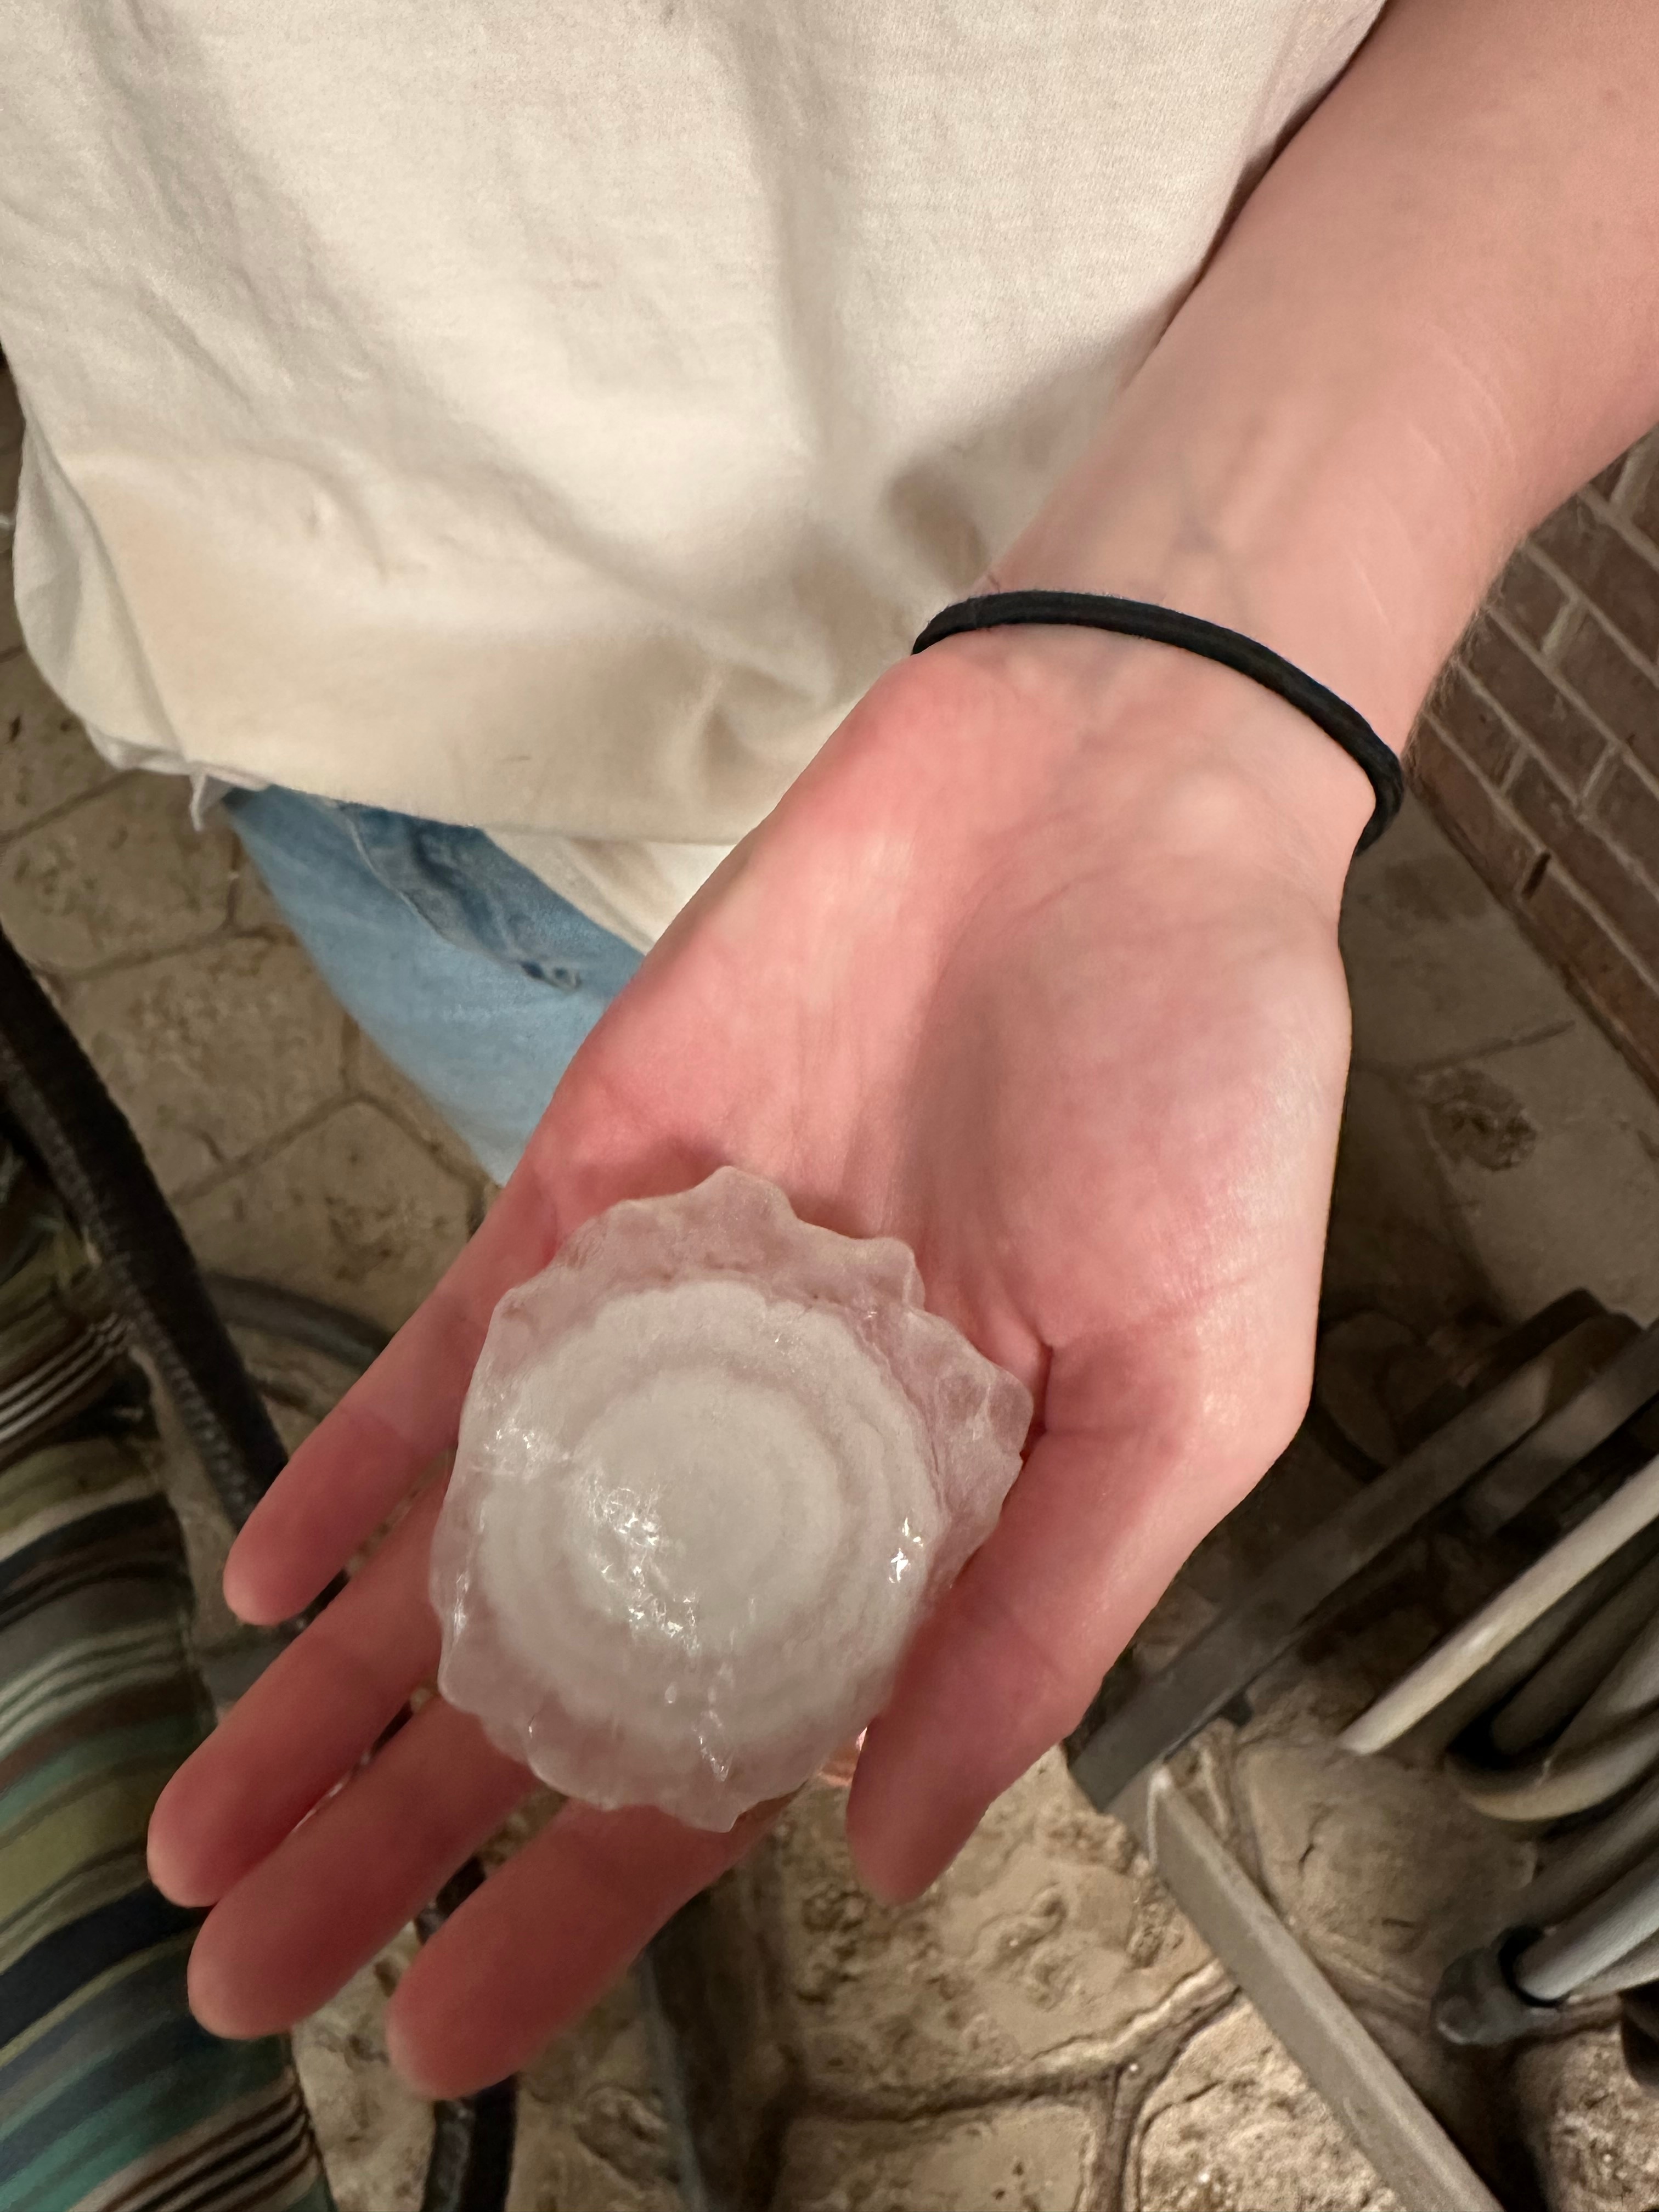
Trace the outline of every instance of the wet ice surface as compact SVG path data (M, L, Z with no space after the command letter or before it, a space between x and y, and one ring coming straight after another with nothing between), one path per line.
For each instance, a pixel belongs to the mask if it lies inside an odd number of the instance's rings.
M549 1269L504 1297L493 1319L463 1414L455 1468L433 1545L431 1593L444 1631L440 1688L548 1784L595 1804L653 1803L704 1828L726 1829L753 1802L793 1790L880 1709L920 1616L989 1532L1014 1477L1032 1406L1027 1391L923 1304L913 1255L896 1240L851 1240L797 1221L780 1190L726 1168L690 1194L620 1205L576 1232Z

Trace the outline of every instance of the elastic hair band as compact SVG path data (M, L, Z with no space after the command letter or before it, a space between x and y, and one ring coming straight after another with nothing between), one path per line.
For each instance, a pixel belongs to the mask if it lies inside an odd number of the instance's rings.
M985 595L951 604L933 617L914 642L913 654L955 633L1017 623L1065 624L1098 628L1184 649L1228 666L1270 690L1309 717L1363 769L1375 793L1375 809L1356 846L1356 852L1371 846L1398 814L1405 788L1399 760L1364 718L1335 694L1268 647L1222 625L1154 604L1071 591L1024 590Z

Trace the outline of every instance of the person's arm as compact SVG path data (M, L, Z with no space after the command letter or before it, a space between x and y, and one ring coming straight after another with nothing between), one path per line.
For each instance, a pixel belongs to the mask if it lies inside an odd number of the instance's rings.
M491 1215L417 1316L301 1450L237 1540L226 1592L245 1619L277 1621L305 1606L445 1449L492 1308L580 1222L618 1198L688 1186L721 1160L771 1177L827 1226L908 1242L934 1305L1033 1389L1039 1431L996 1528L925 1627L862 1750L847 1814L854 1858L879 1894L914 1895L951 1858L993 1797L1066 1732L1185 1557L1284 1447L1305 1409L1349 1031L1335 928L1344 878L1372 794L1349 758L1282 700L1196 657L1089 630L1042 628L956 635L889 670L653 952L582 1048ZM1253 633L1344 695L1396 745L1489 579L1523 529L1659 413L1659 31L1650 10L1551 0L1402 0L1273 169L1084 460L988 580L1155 598ZM398 1929L529 1784L466 1717L434 1698L356 1771L434 1662L438 1631L424 1589L430 1506L417 1500L367 1568L250 1691L163 1795L150 1835L154 1879L179 1901L215 1905L191 1956L192 2005L217 2033L261 2033L313 2008ZM659 1815L569 1807L451 1918L398 1984L386 2031L399 2067L432 2094L457 2095L513 2069L592 2000L665 1917L764 1828L763 1808L732 1837L693 1836Z
M1091 451L994 568L987 587L1094 589L1152 599L1233 625L1271 645L1349 699L1398 750L1428 689L1507 553L1555 504L1659 419L1659 12L1646 0L1392 0L1361 51L1255 190L1200 281L1109 415Z
M1347 70L1277 159L1079 464L973 589L1068 588L1146 599L1228 624L1272 647L1350 701L1399 751L1433 681L1516 544L1564 497L1659 419L1659 9L1641 0L1393 0ZM1091 734L1104 863L1126 870L1126 846L1214 837L1307 883L1334 924L1344 875L1374 800L1360 770L1315 726L1241 677L1165 647L1133 646L1156 691L1139 712L1110 708ZM941 1636L914 1661L906 1697L872 1734L849 1808L849 1836L865 1875L889 1894L912 1895L945 1865L980 1808L1053 1735L1074 1680L1055 1686L1051 1656L1019 1648L1002 1624L1004 1692L1021 1717L1000 1731L954 1711L950 1675L965 1674L965 1636ZM1089 702L1120 685L1125 646L1093 630L1029 628L957 635L921 657L957 653L1089 720ZM1091 1658L1115 1652L1138 1597L1090 1606L1085 1583L1024 1568L1018 1643L1060 1608L1091 1620ZM1264 805L1200 831L1216 763L1255 784ZM1252 1395L1237 1349L1214 1362L1215 1406L1246 1407ZM1278 1370L1303 1326L1287 1302L1253 1356Z

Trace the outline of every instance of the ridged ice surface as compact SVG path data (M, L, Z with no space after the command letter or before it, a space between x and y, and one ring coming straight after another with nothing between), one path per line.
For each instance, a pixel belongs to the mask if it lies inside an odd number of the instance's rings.
M896 1240L849 1240L796 1220L781 1190L726 1168L690 1194L618 1205L573 1236L550 1267L505 1296L494 1316L462 1416L458 1455L432 1553L432 1595L444 1632L440 1688L549 1784L601 1806L651 1802L704 1828L726 1829L752 1803L796 1788L880 1709L920 1615L990 1531L1016 1473L1032 1406L1028 1392L924 1306L913 1255Z

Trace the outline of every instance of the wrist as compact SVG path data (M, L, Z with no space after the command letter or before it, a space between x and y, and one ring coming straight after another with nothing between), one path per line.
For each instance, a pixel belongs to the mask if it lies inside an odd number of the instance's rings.
M1142 406L1133 386L1120 413L1020 536L963 596L1039 588L1109 594L1150 602L1222 624L1267 647L1354 708L1397 756L1404 752L1419 708L1508 549L1500 531L1462 515L1461 532L1415 528L1412 519L1435 503L1427 484L1408 498L1386 483L1386 455L1370 449L1368 425L1357 416L1323 434L1310 407L1294 410L1295 426L1269 417L1203 427L1159 393ZM1224 671L1223 683L1257 690L1251 678Z
M1419 451L1414 485L1387 484L1387 441L1352 396L1314 389L1289 394L1255 412L1205 405L1175 373L1159 368L1145 391L1133 385L1098 440L1024 532L963 597L1036 588L1103 593L1151 602L1222 624L1270 648L1356 709L1396 757L1404 753L1419 707L1505 551L1501 523L1464 503L1458 528L1429 532L1412 522L1453 492L1431 456ZM1376 798L1365 771L1311 719L1253 679L1176 647L1120 640L1117 659L1136 655L1170 704L1152 726L1176 716L1210 770L1237 776L1273 814L1256 820L1255 834L1266 849L1291 845L1316 880L1336 898ZM1059 630L1034 627L1036 653L1088 661L1090 647L1058 644Z
M1512 545L1540 513L1544 471L1529 460L1478 339L1445 309L1446 261L1429 212L1407 205L1407 176L1389 203L1352 141L1370 133L1373 156L1397 167L1398 99L1373 42L1255 191L1188 298L1108 410L1097 433L1015 542L1000 552L980 589L1054 588L1115 593L1182 609L1255 637L1349 702L1397 754L1403 750L1422 701ZM1433 0L1409 9L1419 33L1432 32Z
M1086 627L1019 624L957 634L931 646L912 667L949 661L966 672L975 695L1004 691L1019 726L1031 732L1030 766L1055 794L1061 816L1085 824L1095 848L1213 857L1293 880L1334 915L1357 842L1376 804L1370 780L1356 762L1307 716L1266 688L1197 654Z

